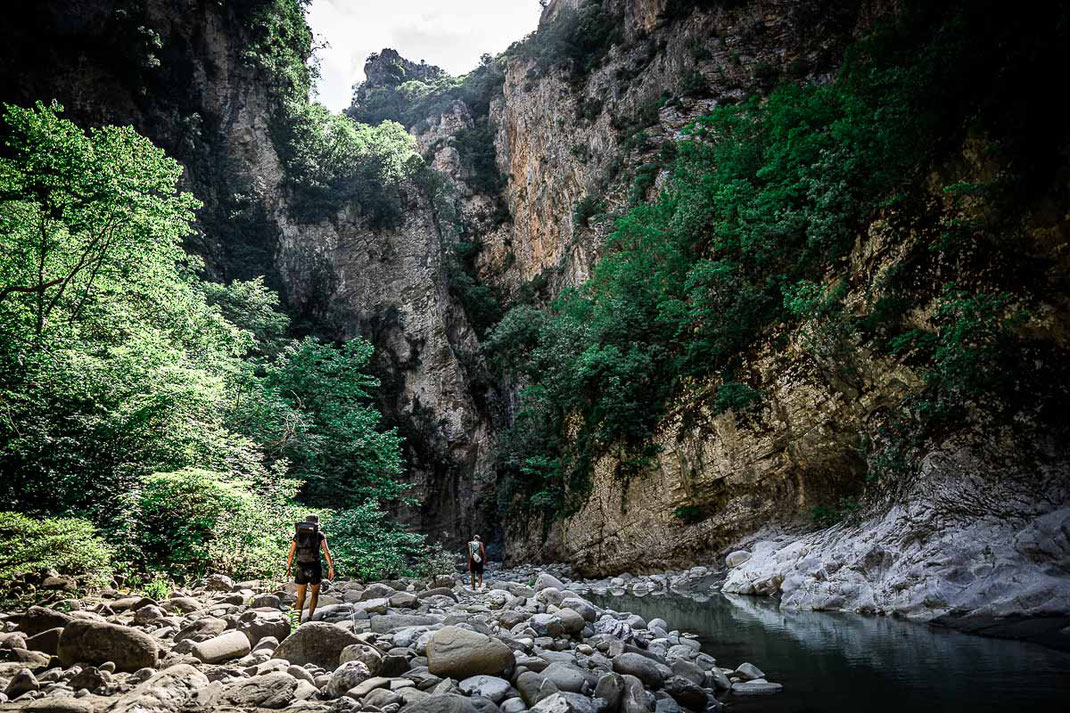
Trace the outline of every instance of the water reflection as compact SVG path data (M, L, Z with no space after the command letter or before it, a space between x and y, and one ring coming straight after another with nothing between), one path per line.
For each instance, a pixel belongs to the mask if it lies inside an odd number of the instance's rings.
M867 617L853 614L781 611L771 599L717 595L703 603L680 597L590 596L598 605L636 613L646 618L661 617L673 627L699 635L704 650L718 659L719 665L733 667L747 660L759 666L771 680L784 684L786 690L777 696L754 698L725 698L732 710L783 713L856 711L863 705L866 713L886 711L1070 711L1070 655L1029 643L983 638L885 617Z

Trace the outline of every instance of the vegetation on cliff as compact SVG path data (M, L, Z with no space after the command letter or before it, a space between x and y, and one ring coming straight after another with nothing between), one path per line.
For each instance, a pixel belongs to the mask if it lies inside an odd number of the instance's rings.
M328 523L363 539L340 546L339 564L360 576L374 573L359 550L376 548L393 553L378 573L403 571L421 551L423 542L384 521L379 504L403 499L399 436L382 428L368 391L378 384L365 373L372 347L358 338L338 347L312 338L288 340L288 318L279 311L278 298L258 280L219 285L199 279L200 260L181 249L199 201L178 189L181 167L129 127L104 126L87 132L60 116L61 107L38 103L33 109L6 105L0 130L0 412L0 508L42 518L59 515L87 519L109 546L101 547L87 526L66 520L71 545L31 560L97 573L114 552L113 566L143 572L158 569L177 577L220 569L244 575L280 574L293 522L304 508L320 508ZM5 533L17 526L18 515L3 515ZM16 566L4 561L4 577Z
M1003 19L986 2L924 8L919 2L852 49L836 79L828 84L785 85L698 118L679 143L670 183L653 202L638 204L619 219L590 281L543 310L521 305L508 313L486 343L497 365L524 377L520 411L499 445L507 505L557 518L583 502L594 461L610 455L623 479L640 472L656 451L651 439L670 399L714 414L732 410L740 418L760 418L762 386L747 361L757 346L806 332L813 357L849 380L863 351L900 359L925 377L922 390L888 411L868 437L868 478L894 479L916 466L921 444L969 424L1029 410L1029 419L1049 419L1067 399L1056 371L1061 361L1021 328L1045 291L1044 262L1032 257L1023 221L1027 186L1049 186L1058 164L1046 150L1064 138L1053 122L1028 121L1015 95L1063 58L1065 16ZM895 267L871 285L849 285L848 257L857 239L878 222L903 253ZM848 289L879 295L867 309L843 304ZM981 155L971 167L962 155Z

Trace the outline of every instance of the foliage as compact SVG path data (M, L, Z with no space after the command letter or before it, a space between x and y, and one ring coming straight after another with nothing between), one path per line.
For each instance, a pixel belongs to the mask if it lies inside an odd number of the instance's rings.
M316 74L309 64L313 51L313 35L305 20L305 10L312 0L238 0L239 10L248 17L247 28L251 38L243 53L245 61L264 72L278 91L289 98L307 99Z
M369 501L359 507L340 511L323 524L328 533L329 543L339 571L347 576L366 580L398 577L414 574L414 568L424 555L424 544L423 537L405 530L387 518L376 501Z
M223 285L203 282L195 273L200 264L181 250L197 201L178 190L180 166L130 129L103 127L86 132L59 116L58 106L32 108L6 107L0 130L0 241L0 473L0 507L34 516L56 557L16 550L19 566L41 562L77 573L90 567L104 569L114 549L116 565L151 583L154 569L179 578L216 569L250 576L280 573L299 503L361 509L366 518L385 517L378 504L400 500L400 442L395 432L382 429L369 392L378 382L365 374L372 347L359 338L342 345L288 340L288 319L277 311L279 300L260 279ZM402 532L377 547L408 546L420 538ZM105 534L110 546L103 551L94 544L87 520ZM383 172L404 170L401 161L382 161ZM43 520L55 513L76 515L84 520ZM68 528L53 537L55 521Z
M193 468L171 473L158 473L142 478L130 507L132 532L125 533L137 548L139 572L158 568L172 575L189 577L213 571L231 572L242 576L256 577L280 574L289 544L292 524L300 518L300 513L290 497L275 500L258 491L252 483L235 480L226 475Z
M569 71L570 81L574 86L580 86L592 70L599 66L613 45L618 44L622 38L622 17L606 9L602 0L584 0L577 9L563 8L558 11L554 18L522 41L513 44L505 54L533 61L535 74L540 75L558 67L564 67Z
M700 506L693 505L678 506L674 511L674 516L684 524L687 525L695 524L704 520L704 514Z
M357 337L337 348L310 337L290 344L266 369L257 398L250 400L250 412L246 427L258 442L271 445L270 456L287 460L291 474L302 482L302 501L325 507L353 507L371 499L397 500L405 489L397 480L401 472L400 439L395 430L380 430L380 413L370 402L369 389L379 386L379 381L364 372L374 348L366 341Z
M401 125L391 121L372 126L356 123L344 115L331 113L323 105L292 100L286 104L284 117L274 123L273 137L284 161L286 182L293 195L292 208L299 219L309 221L323 220L348 203L355 203L369 215L376 226L389 226L398 223L402 214L403 198L400 187L420 163L415 151L415 141Z
M111 573L113 548L100 537L91 523L80 518L35 518L14 512L0 511L0 581L8 580L25 573L35 574L51 569L75 576L84 576L98 584L107 580Z
M670 182L654 202L637 205L618 221L588 284L566 293L544 313L522 305L507 314L485 344L492 363L517 375L524 385L518 412L498 447L507 506L562 516L583 499L593 461L609 456L623 479L635 474L651 456L651 436L671 395L699 407L712 397L713 412L753 413L761 394L733 378L758 340L785 327L813 322L818 335L834 335L828 357L847 370L854 324L843 312L840 287L825 289L826 279L844 269L846 256L870 220L883 212L917 219L921 230L929 216L918 196L920 180L948 146L962 145L964 117L985 116L976 124L1020 130L1026 123L995 118L1015 105L992 102L990 76L1001 71L1028 76L1025 66L1041 61L1026 36L990 23L982 8L957 3L952 7L911 6L896 25L884 26L853 48L836 80L828 84L781 85L764 97L755 96L698 118L679 143ZM1006 298L969 291L946 295L936 315L934 333L918 334L917 355L928 371L928 390L946 395L923 397L916 405L961 414L994 388L983 376L1023 348L1014 342ZM965 224L970 237L954 243L973 246L974 265L1008 253L1007 245L978 245L977 226ZM960 255L923 243L917 268L953 258L961 269L974 269ZM925 305L929 294L915 284L906 287L905 300ZM992 51L1009 43L1023 50L1021 54ZM722 383L712 394L701 387L712 378ZM1003 145L1017 147L1012 133Z
M427 120L450 111L456 101L463 102L475 120L488 116L491 101L500 94L504 79L503 61L484 54L478 67L466 75L459 77L440 76L432 79L406 79L398 83L388 82L381 86L360 85L356 90L353 103L345 113L357 122L375 125L385 121L396 121L408 129L423 128Z

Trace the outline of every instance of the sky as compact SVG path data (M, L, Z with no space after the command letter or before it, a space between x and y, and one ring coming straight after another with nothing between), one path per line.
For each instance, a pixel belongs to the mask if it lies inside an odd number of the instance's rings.
M452 75L464 74L475 67L483 53L497 54L536 28L541 9L538 0L313 0L308 13L308 21L319 43L329 45L318 50L321 77L317 85L318 99L334 112L349 107L352 85L364 79L363 67L368 55L388 47L397 49L403 57L418 62L422 59L443 68Z

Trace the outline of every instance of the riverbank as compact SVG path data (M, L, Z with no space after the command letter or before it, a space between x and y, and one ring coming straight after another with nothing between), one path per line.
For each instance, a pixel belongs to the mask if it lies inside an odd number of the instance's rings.
M220 574L158 600L109 589L92 596L0 615L0 710L61 711L65 713L173 713L179 710L276 708L313 713L423 713L517 713L528 710L549 713L668 713L717 711L722 700L778 692L782 686L766 679L757 661L720 662L701 648L697 638L666 621L599 606L550 573L526 569L492 573L483 591L473 592L456 576L423 581L407 579L364 584L345 580L326 586L313 621L293 628L294 585L263 582L234 582Z

